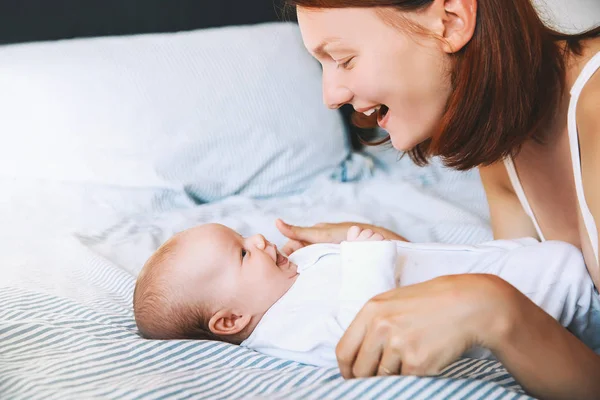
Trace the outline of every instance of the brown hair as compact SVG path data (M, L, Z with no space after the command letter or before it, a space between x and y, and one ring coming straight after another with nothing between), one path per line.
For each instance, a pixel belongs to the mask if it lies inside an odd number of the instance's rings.
M418 165L426 165L430 156L440 156L447 166L460 170L465 170L482 165L492 164L510 155L515 155L526 140L531 139L539 143L545 143L545 129L553 118L565 88L566 55L569 51L581 55L581 40L600 35L600 27L575 35L562 34L545 26L529 0L486 0L479 3L477 11L477 22L472 40L454 55L454 68L451 76L452 90L438 128L431 137L407 152ZM415 11L427 8L434 0L285 0L290 7L299 6L310 9L355 7L359 8L392 7L402 11ZM366 118L363 114L355 113L352 121L361 127L376 126L376 117ZM371 145L381 144L389 141L389 137ZM558 41L566 41L566 47L562 49Z
M244 340L247 333L245 329L237 335L223 336L216 335L209 330L208 323L211 317L208 304L190 304L180 300L178 295L169 285L164 273L173 261L177 245L177 235L160 247L146 262L136 282L133 298L134 317L140 334L147 339L159 339L163 340L176 339L211 340L239 344Z

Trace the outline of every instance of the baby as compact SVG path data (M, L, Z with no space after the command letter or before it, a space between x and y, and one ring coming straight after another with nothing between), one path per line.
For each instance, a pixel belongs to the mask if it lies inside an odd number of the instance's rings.
M172 237L149 258L139 275L134 294L134 310L136 322L142 336L153 339L203 339L223 341L244 346L269 355L319 366L336 366L335 346L357 313L371 297L399 286L406 286L444 275L468 273L486 273L498 275L521 291L597 352L600 352L600 301L578 250L570 245L558 242L539 243L534 239L495 241L476 246L407 243L398 241L384 241L382 235L353 226L342 245L320 244L305 247L287 257L260 234L245 238L223 225L208 224L189 229ZM491 354L484 349L472 349L466 356L487 358Z

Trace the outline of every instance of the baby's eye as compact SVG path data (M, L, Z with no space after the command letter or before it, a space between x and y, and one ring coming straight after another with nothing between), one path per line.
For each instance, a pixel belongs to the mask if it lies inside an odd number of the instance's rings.
M242 249L241 252L241 257L243 258L247 255L247 251L244 249Z

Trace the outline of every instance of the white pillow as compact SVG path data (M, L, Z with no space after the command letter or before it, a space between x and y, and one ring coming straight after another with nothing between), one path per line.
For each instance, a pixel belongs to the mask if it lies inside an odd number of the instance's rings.
M600 25L600 2L596 0L533 0L533 4L536 8L545 22L549 25L560 31L570 33L578 33L594 27Z
M183 189L198 202L212 201L236 194L259 197L287 194L304 190L316 176L333 173L350 154L350 148L340 114L324 107L321 94L321 69L304 49L297 25L289 23L273 23L253 26L221 28L181 33L71 40L0 47L0 132L3 142L0 148L0 176L126 186Z

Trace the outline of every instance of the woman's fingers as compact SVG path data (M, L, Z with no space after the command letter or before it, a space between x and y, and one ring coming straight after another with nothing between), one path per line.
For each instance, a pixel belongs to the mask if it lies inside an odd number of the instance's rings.
M276 222L276 226L279 231L285 236L290 239L293 239L297 240L299 239L296 232L297 232L298 228L292 225L290 225L286 223L282 220L277 218Z
M380 333L373 329L368 329L366 334L355 359L352 368L352 376L358 378L364 378L373 376L377 373L383 351L383 341L385 338Z
M314 227L301 227L293 225L288 224L280 219L276 219L276 226L282 234L290 239L303 242L312 243L319 243L324 241L319 239L323 236L323 231L328 228Z
M383 352L377 371L377 376L401 375L402 361L400 352L398 351L398 347L390 346L386 346L383 351Z
M469 348L487 342L480 335L490 323L495 307L501 307L496 295L489 295L490 291L501 286L486 275L465 274L440 277L408 286L395 289L374 297L359 312L342 337L336 349L339 367L344 378L395 374L425 376L437 375Z
M353 367L359 351L366 335L369 323L372 321L373 317L367 304L360 312L359 312L338 343L336 347L336 356L341 374L344 378L349 379L354 378Z
M310 244L319 243L340 243L346 236L347 228L339 224L318 224L312 227L301 227L288 224L280 219L276 219L276 226L283 235L291 239Z

